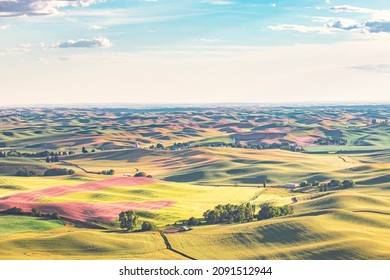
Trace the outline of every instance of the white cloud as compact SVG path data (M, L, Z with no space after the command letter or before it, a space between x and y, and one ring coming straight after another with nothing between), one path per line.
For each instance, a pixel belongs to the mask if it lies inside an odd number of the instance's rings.
M11 26L9 25L0 25L0 30L5 30L9 28Z
M88 26L88 29L93 30L98 30L103 29L103 26L99 25L92 25Z
M87 39L69 40L65 42L61 43L58 43L57 46L59 48L92 48L96 47L107 48L112 46L112 44L109 39L102 37L98 37L91 39Z
M340 13L342 12L347 13L373 13L374 11L374 10L366 8L357 7L346 5L342 5L340 6L334 6L329 9L333 11L333 12Z
M29 52L32 46L31 44L21 44L17 46L18 47L6 49L7 52L12 53L24 53Z
M356 70L371 71L369 72L382 73L390 73L390 64L369 64L365 65L361 65L352 67L349 67Z
M342 6L334 6L330 8L330 10L336 13L357 13L370 15L372 21L390 21L390 9L388 10L383 10L373 9L344 5Z
M211 0L207 1L203 1L206 2L212 5L227 5L234 4L234 2L223 0Z
M25 15L30 16L51 15L59 13L58 9L69 6L76 7L86 7L99 2L103 2L106 0L17 0L0 0L0 17L4 17L23 16Z
M221 40L220 39L212 38L196 38L198 39L193 39L194 42L199 42L210 43L221 42Z
M286 24L282 24L280 25L268 26L268 29L275 31L286 31L290 30L291 31L295 31L305 33L311 32L328 33L330 32L330 29L326 26L312 26L300 25Z

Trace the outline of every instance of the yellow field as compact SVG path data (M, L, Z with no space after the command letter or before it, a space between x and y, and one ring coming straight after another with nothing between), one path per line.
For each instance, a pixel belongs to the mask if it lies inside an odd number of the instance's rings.
M234 225L218 225L197 227L192 231L186 233L169 235L170 242L174 248L198 259L337 259L390 259L390 198L388 193L371 196L364 194L365 189L332 192L325 195L305 195L297 196L298 201L295 205L295 214L289 217L283 217L246 224Z
M137 202L170 200L175 202L173 206L160 209L147 211L151 217L146 217L146 220L152 221L161 227L168 223L174 223L180 220L186 220L192 216L201 217L206 210L214 208L215 205L231 203L232 204L240 204L248 202L258 205L265 202L274 202L278 204L287 204L291 202L291 195L287 190L281 189L269 189L249 187L211 187L177 183L161 182L147 185L126 187L112 187L101 190L97 192L93 191L79 192L57 197L43 197L38 202L84 202L95 203L126 202Z
M76 228L67 226L63 228L49 231L14 234L11 236L0 236L0 259L38 259L43 260L48 259L52 260L63 259L157 259L179 259L183 257L167 250L162 238L158 232L150 233L132 233L110 232L97 230Z

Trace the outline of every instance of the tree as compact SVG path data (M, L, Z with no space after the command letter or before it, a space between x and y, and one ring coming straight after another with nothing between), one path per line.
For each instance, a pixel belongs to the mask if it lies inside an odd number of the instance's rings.
M319 182L315 180L312 182L312 186L319 186Z
M340 180L336 179L332 179L329 183L328 185L331 186L341 186L342 182Z
M70 169L67 171L68 175L71 175L75 174L75 171L72 169Z
M148 231L155 230L157 227L153 224L149 222L146 221L142 223L141 228L142 231Z
M128 231L133 229L137 224L138 220L138 216L134 210L127 210L129 211L124 211L119 214L120 227L123 229L124 228L128 230Z
M45 161L48 163L52 162L51 161L50 157L46 157Z
M164 149L164 146L160 143L159 142L156 146L157 149Z
M59 162L59 157L57 155L51 160L54 162Z
M263 182L263 187L266 188L266 179L264 179Z
M138 172L133 176L136 177L147 177L147 174L144 172Z
M356 186L356 183L352 180L344 180L342 183L342 187L347 188L352 188Z
M305 180L300 183L300 187L305 187L309 185L308 181L306 180Z
M31 212L34 217L41 217L42 215L42 213L40 209L36 208L32 208Z
M220 216L218 212L214 210L207 210L203 215L205 219L208 224L215 224L219 222L220 218Z
M288 215L293 213L293 209L291 206L287 205L283 206L284 207L279 207L268 204L266 204L262 206L258 214L257 218L258 220L262 220L271 218L276 217Z
M187 224L189 225L193 225L191 226L195 225L199 225L200 223L200 221L194 217L192 217L188 220Z
M115 174L115 170L111 169L109 171L108 169L107 175L114 175Z
M88 150L84 147L82 147L82 153L88 153Z

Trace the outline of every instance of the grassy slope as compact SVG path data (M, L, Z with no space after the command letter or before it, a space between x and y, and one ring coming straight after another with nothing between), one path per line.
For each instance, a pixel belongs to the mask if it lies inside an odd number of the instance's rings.
M0 259L103 259L181 259L182 257L166 249L166 247L159 233L127 233L113 232L85 229L70 227L63 227L63 228L40 232L35 232L19 234L14 234L11 236L0 236Z
M75 163L89 170L97 171L113 167L119 174L133 172L137 168L154 176L168 181L218 185L223 184L232 184L236 182L241 185L262 185L264 178L271 184L283 184L308 178L324 180L335 176L334 172L358 166L362 164L350 157L346 161L335 154L326 155L318 154L306 154L277 150L258 150L223 148L198 148L190 150L174 151L159 151L137 150L116 151L74 156L66 158L70 162ZM342 174L338 174L341 178L346 177Z
M20 216L0 216L0 236L13 235L19 233L29 232L34 231L42 231L49 230L61 227L63 227L63 223L59 221L53 220L38 219L36 218Z
M299 201L295 206L296 213L290 217L285 217L239 225L221 225L196 227L193 231L183 234L169 234L169 239L173 247L199 259L338 259L390 259L390 201L388 192L378 195L378 189L375 195L367 195L364 189L337 191L324 194L301 195L297 197Z

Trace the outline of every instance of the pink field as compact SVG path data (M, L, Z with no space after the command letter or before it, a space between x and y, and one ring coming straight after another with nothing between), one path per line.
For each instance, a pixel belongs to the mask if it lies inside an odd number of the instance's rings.
M48 213L59 212L62 217L78 221L87 222L97 221L102 222L108 222L116 220L121 211L130 210L156 210L174 205L174 201L129 202L105 203L69 202L35 202L42 197L55 197L76 192L89 191L97 191L105 188L117 186L140 186L156 182L158 180L147 178L119 177L116 178L86 183L74 186L63 186L51 187L46 189L24 193L17 194L2 198L0 198L0 210L4 210L9 208L16 207L23 209L26 212L30 212L32 208L38 208L44 213Z

